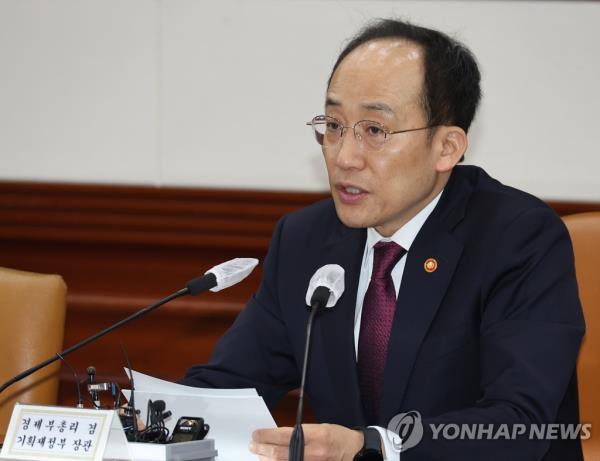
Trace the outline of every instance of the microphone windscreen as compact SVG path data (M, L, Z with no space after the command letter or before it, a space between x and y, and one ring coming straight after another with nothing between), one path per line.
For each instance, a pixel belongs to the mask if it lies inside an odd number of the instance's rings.
M95 367L91 366L89 366L86 370L86 372L88 376L88 381L90 384L95 383L96 371Z
M345 288L344 283L344 269L340 266L336 264L330 264L320 267L311 278L306 295L306 305L311 306L311 302L316 289L319 287L325 287L330 291L326 307L333 307L337 302L343 293Z
M258 264L258 259L252 258L236 258L220 264L207 271L206 274L212 274L216 277L217 283L210 291L216 292L236 284L247 277Z
M164 400L155 400L157 401L153 401L153 406L154 410L160 413L164 412L166 407L166 404Z

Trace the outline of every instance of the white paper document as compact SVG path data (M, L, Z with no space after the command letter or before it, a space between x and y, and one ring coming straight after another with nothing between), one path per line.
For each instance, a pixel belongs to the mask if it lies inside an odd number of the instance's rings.
M160 379L132 370L134 384L136 391L151 391L166 394L171 394L201 396L228 397L259 397L254 388L238 389L224 389L202 388L187 386ZM129 375L129 369L124 369L128 377Z
M208 389L185 386L154 378L137 372L133 372L135 391L135 407L141 411L140 417L145 421L148 400L165 400L166 408L174 414L164 422L171 432L180 416L202 417L211 428L207 437L215 440L215 447L218 452L218 461L235 461L254 460L258 458L249 452L248 447L252 432L259 428L275 428L276 424L266 405L255 389ZM129 391L124 391L125 395L129 398Z

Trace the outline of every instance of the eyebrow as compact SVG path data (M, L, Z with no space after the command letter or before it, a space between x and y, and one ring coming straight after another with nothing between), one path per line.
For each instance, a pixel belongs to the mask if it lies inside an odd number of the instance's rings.
M325 102L326 107L329 106L341 106L341 102L331 98L332 97L327 97L326 100L326 104Z
M369 103L360 104L363 109L370 110L381 111L389 114L394 116L396 115L393 109L388 105L382 102L373 102ZM326 107L331 106L339 107L343 104L341 102L330 97L326 97L326 104L325 102Z
M382 111L387 113L391 115L395 115L395 113L392 108L388 105L384 103L380 102L374 102L372 103L367 103L362 105L363 108L369 110L373 110Z

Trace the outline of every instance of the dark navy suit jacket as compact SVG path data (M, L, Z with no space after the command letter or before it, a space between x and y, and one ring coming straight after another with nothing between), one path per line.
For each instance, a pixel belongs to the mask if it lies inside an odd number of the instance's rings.
M579 422L575 366L584 326L575 277L572 248L568 234L560 218L539 199L499 183L475 166L456 166L436 208L424 224L409 251L399 293L386 366L379 424L384 427L398 413L416 409L422 415L426 433L420 444L402 454L402 460L514 460L577 461L582 459L579 441L474 440L433 440L429 424L517 424ZM305 304L306 289L313 273L324 264L340 264L345 270L345 292L335 307L316 318L306 392L319 421L352 427L364 425L357 375L353 333L356 293L367 230L346 228L338 219L332 200L326 200L281 218L276 228L264 266L264 275L259 289L216 347L209 364L192 367L182 382L189 385L221 387L255 387L271 408L288 391L299 386L308 314ZM431 257L438 261L437 271L426 272L423 263Z

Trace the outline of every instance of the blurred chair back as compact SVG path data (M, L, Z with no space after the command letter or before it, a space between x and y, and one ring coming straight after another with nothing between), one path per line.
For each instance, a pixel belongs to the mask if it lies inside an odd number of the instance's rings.
M66 285L60 275L48 275L19 271L0 267L0 384L5 382L15 375L48 358L62 349L66 308ZM0 442L4 438L14 403L56 404L58 391L60 363L55 363L50 366L7 388L0 396Z
M577 369L578 373L579 397L581 423L592 423L592 438L583 441L584 460L589 461L600 460L600 212L592 212L565 216L563 219L569 231L573 243L575 258L575 264L580 298L582 303L586 324L586 333L579 356Z

